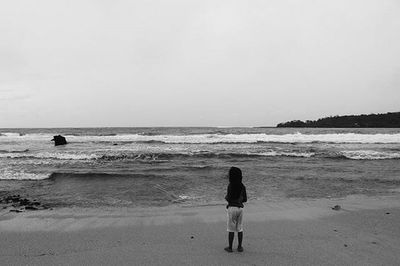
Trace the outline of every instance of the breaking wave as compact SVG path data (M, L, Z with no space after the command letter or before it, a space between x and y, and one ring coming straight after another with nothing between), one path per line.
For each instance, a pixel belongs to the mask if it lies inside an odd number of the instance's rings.
M19 171L3 170L4 171L0 171L0 180L42 180L46 179L50 177L50 174L40 173L31 173L23 171Z
M171 153L127 153L105 154L82 154L60 153L38 153L34 154L22 153L15 154L11 153L0 154L0 158L25 159L43 159L66 160L87 160L110 161L128 160L153 161L160 161L184 158L192 157L195 158L235 158L258 157L275 157L279 156L286 157L300 157L309 158L315 155L315 153L303 152L286 152L268 151L270 152L253 153L215 152L193 152Z
M304 134L300 133L288 134L271 134L260 133L256 134L204 134L182 135L160 135L126 134L109 134L93 136L94 135L66 135L68 142L126 142L149 143L184 144L216 144L223 143L227 144L232 143L366 143L388 143L386 144L400 143L400 133L392 134L369 134L347 133L323 134ZM25 141L23 140L38 141L48 141L52 139L54 135L48 134L28 134L24 135L17 133L1 133L0 140Z
M353 183L362 183L381 184L396 185L400 185L400 179L388 178L390 179L384 178L342 178L330 179L315 177L307 177L303 176L301 177L296 177L295 180L302 181L307 181L316 182L320 181L325 183L328 182L332 182Z
M111 173L103 172L83 172L79 173L73 172L54 172L48 175L49 179L53 180L65 178L75 178L79 179L81 178L92 179L96 178L97 179L120 178L143 178L148 179L161 178L161 176L152 174L143 174L135 173L129 174L115 173L109 172Z
M395 159L400 159L400 153L394 152L395 153L382 152L370 150L358 150L354 151L343 151L341 152L344 157L349 159L358 160L376 160Z
M344 159L357 160L381 160L400 159L400 152L388 152L369 150L334 151L324 151L320 152L312 151L301 151L267 150L269 151L257 152L211 152L207 151L193 152L177 152L173 153L163 152L158 153L122 152L112 152L104 154L66 153L54 153L50 152L32 153L21 151L0 153L0 158L22 159L65 160L71 160L86 161L90 160L103 161L118 161L129 160L133 161L160 162L176 159L197 158L202 158L206 159L219 158L223 159L236 158L279 157L308 158Z
M0 153L0 158L24 159L46 159L67 160L87 160L96 159L97 155L93 154L89 154L69 153L53 153L49 152L33 153L27 153L27 151L23 151L25 152L14 152Z
M238 153L229 152L221 153L209 152L187 153L150 153L136 154L126 153L110 155L103 155L97 158L97 160L113 161L116 160L132 160L155 161L163 161L167 160L191 157L198 158L239 158L272 157L282 157L305 158L309 158L313 157L320 158L341 159L358 160L377 160L400 159L400 153L393 153L363 150L356 151L324 152L316 153L318 152L298 151L277 151Z
M23 171L17 171L5 170L0 173L0 180L46 180L44 179L53 180L65 178L80 178L91 179L95 178L99 179L116 178L144 178L148 179L157 178L161 177L157 175L141 174L129 174L98 172L82 172L84 173L76 172L63 172L41 173L31 173Z
M0 154L4 154L11 153L9 154L18 153L25 153L29 151L29 149L24 149L26 150L10 150L12 151L8 150L0 150Z

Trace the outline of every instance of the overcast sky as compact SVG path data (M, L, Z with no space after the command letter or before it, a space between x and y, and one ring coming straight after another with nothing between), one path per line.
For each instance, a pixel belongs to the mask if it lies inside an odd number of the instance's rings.
M296 119L316 119L322 116L400 111L400 0L346 0L324 1L309 0L237 1L193 0L83 1L53 1L12 0L0 2L0 127L166 126L274 126L279 122Z

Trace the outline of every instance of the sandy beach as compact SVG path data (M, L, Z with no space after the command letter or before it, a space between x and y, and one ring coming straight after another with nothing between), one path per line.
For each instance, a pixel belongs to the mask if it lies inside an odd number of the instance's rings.
M302 265L306 266L343 265L400 265L400 0L332 1L214 1L210 0L92 1L17 0L0 2L0 266L27 265L49 266L156 265L169 266Z
M227 239L225 220L225 209L223 205L190 207L97 209L79 209L71 208L20 213L16 214L3 210L0 217L0 237L1 241L0 258L2 265L400 265L400 231L398 224L400 217L400 201L398 196L375 197L351 196L343 199L292 200L274 202L253 202L245 207L244 253L226 253L223 249L227 244ZM339 204L342 210L336 211L330 208Z

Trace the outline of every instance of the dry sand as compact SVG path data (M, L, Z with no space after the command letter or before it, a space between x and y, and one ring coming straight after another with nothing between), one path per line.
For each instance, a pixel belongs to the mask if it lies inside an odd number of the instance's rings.
M245 207L244 253L228 253L223 250L227 243L226 222L224 205L189 207L177 207L142 209L63 209L18 213L10 213L4 210L0 214L0 265L7 265L400 265L400 196L375 197L354 196L343 199L291 200L276 202L252 202ZM341 211L335 211L330 208L337 204L342 206Z

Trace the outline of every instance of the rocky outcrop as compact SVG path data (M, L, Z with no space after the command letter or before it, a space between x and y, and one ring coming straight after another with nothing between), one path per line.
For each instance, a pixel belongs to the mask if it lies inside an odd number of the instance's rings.
M48 209L48 207L35 200L30 200L26 198L24 198L19 195L10 195L0 199L0 204L4 205L2 209L9 209L10 212L22 212L26 210L31 210L29 211Z
M56 137L55 135L51 141L54 141L55 146L64 145L68 144L67 143L66 138L64 136L58 135Z

